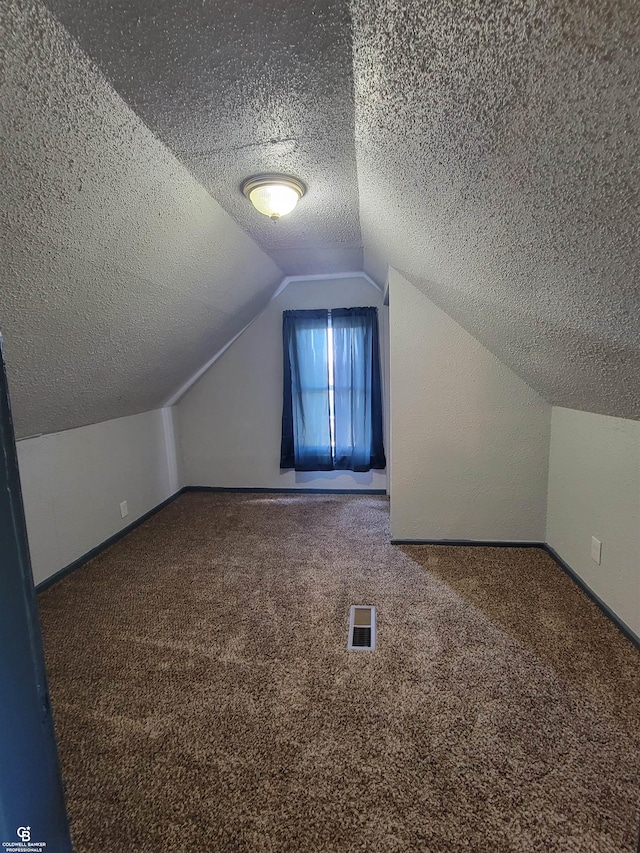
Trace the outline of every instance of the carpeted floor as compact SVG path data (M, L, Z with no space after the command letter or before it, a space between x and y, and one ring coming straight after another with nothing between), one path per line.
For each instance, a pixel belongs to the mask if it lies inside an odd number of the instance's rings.
M541 550L533 549L398 547L388 544L388 503L385 497L187 493L112 548L41 595L40 607L51 690L76 853L185 853L193 851L286 851L291 853L425 851L604 853L635 850L640 792L640 655ZM374 653L346 651L349 604L374 604L378 610L378 648Z

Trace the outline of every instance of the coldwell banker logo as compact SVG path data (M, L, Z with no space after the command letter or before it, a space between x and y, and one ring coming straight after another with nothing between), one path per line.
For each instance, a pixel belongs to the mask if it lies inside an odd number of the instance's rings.
M29 851L29 853L46 853L46 842L40 841L31 841L31 826L21 826L17 828L16 833L20 841L11 841L2 843L2 847L3 853L21 853L21 851Z

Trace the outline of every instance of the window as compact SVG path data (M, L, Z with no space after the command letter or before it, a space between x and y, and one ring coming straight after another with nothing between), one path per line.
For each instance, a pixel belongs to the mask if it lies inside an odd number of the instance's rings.
M287 311L283 313L283 353L284 359L281 467L304 471L348 470L359 471L384 468L386 464L382 434L382 399L379 354L377 308L367 307L329 310Z

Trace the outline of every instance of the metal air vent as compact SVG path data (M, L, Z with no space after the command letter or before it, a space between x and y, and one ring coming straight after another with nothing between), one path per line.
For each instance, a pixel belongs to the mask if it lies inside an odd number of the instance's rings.
M348 639L348 650L374 650L376 643L376 624L375 607L359 605L352 605L350 609L350 617Z

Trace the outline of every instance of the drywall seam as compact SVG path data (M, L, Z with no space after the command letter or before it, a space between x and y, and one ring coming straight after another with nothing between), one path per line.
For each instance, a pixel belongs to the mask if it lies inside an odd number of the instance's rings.
M200 368L164 403L162 408L170 407L178 403L187 392L201 377L223 354L266 310L272 301L276 299L292 283L346 279L362 279L380 293L382 289L369 275L363 272L347 272L340 273L309 275L294 275L285 277L264 307L237 333Z

